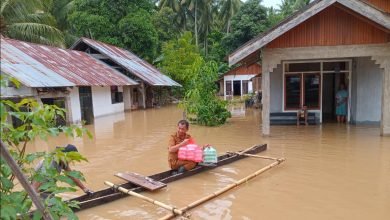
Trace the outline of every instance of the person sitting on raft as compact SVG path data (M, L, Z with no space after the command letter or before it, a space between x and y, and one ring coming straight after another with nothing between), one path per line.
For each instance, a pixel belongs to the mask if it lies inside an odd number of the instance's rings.
M192 139L191 135L187 133L189 129L189 122L186 120L180 120L177 125L177 131L173 134L170 137L168 149L169 154L168 155L168 159L169 165L172 170L176 170L180 173L193 169L197 164L196 162L186 160L182 160L178 159L178 152L180 147L183 147L191 143L191 139ZM203 147L208 146L207 144Z
M52 160L50 167L54 169L59 173L63 170L67 171L71 171L71 169L67 163L61 160L58 164L55 160ZM89 195L94 193L93 191L89 189L78 179L71 176L69 176L79 188L83 190L83 192ZM32 186L35 190L37 192L40 194L41 198L45 199L52 193L48 192L41 192L38 188L44 183L42 182L32 181ZM78 152L77 148L73 145L69 144L65 147L62 147L61 151L65 153L70 152ZM36 171L45 172L46 172L46 170L44 166L44 160L41 160L35 168Z

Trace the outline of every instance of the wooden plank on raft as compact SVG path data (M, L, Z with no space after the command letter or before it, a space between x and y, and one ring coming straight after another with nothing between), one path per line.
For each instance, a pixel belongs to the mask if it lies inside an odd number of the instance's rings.
M167 184L154 180L152 178L144 176L140 174L131 172L127 172L123 173L118 173L114 175L116 176L127 181L135 184L152 191L165 187Z

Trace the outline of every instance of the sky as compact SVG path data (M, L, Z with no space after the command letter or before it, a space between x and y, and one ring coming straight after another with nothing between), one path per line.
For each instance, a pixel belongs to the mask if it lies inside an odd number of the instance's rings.
M273 6L274 8L278 8L278 5L281 4L281 0L263 0L262 3L264 6L269 7Z

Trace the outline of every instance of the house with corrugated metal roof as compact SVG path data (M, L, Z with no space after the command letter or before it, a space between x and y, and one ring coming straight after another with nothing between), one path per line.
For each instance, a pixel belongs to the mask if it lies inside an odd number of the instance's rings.
M294 14L270 30L247 42L229 55L229 66L241 63L248 65L253 62L262 62L262 133L270 136L270 125L276 124L281 117L293 117L292 120L282 122L296 124L296 114L303 106L307 107L310 114L315 116L319 123L331 122L346 116L348 122L352 124L371 124L380 126L381 135L390 135L390 0L315 0L307 6ZM338 90L344 86L348 89Z
M129 99L122 91L129 90L138 85L138 83L102 62L90 56L89 54L79 51L64 49L31 43L1 37L1 73L17 79L22 85L18 90L11 85L1 90L1 99L12 99L16 100L25 97L32 97L45 104L55 104L67 110L66 121L72 123L76 123L82 120L88 123L92 123L94 118L105 115L122 112L132 103L126 103Z
M162 97L161 94L164 89L175 86L181 87L181 85L162 73L152 65L138 57L138 56L127 50L118 47L94 40L86 38L81 38L70 48L79 51L83 51L89 54L93 57L103 62L139 83L139 86L129 90L124 90L124 94L129 95L132 104L131 108L134 109L141 107L145 108L152 107L159 102Z

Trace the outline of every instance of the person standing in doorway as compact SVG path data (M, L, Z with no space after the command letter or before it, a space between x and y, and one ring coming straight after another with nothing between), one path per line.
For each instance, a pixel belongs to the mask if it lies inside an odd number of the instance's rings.
M346 89L345 90L345 86L342 82L339 87L339 89L336 94L336 110L337 122L340 123L344 123L346 120L347 111L348 93Z

